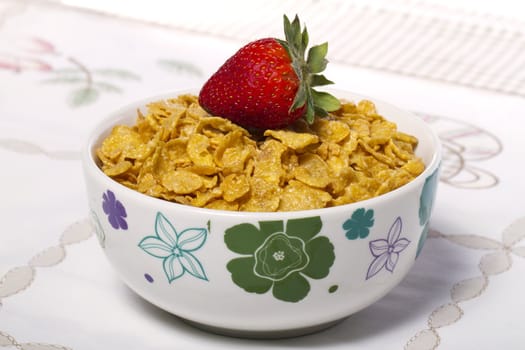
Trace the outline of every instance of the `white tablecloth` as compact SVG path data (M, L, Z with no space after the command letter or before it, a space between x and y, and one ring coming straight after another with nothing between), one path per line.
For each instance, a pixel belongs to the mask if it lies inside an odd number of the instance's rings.
M335 8L336 0L325 2L320 12L319 2L275 1L262 19L252 21L242 6L235 15L226 11L201 27L202 17L188 7L173 15L178 21L147 12L139 22L140 13L110 13L114 8L100 8L107 14L70 7L52 2L5 0L0 2L0 348L33 350L56 349L291 349L302 348L337 349L525 349L525 271L525 187L522 180L525 139L523 135L525 78L518 44L525 40L521 21L481 15L414 1L373 2L373 8L356 0L343 8ZM87 205L79 155L89 129L109 112L131 101L170 90L198 88L217 67L251 37L266 36L263 23L273 23L267 29L272 36L281 23L282 10L289 11L295 7L304 12L313 40L329 34L331 27L323 24L336 14L344 19L344 11L362 11L363 16L402 15L411 20L402 30L420 29L413 38L420 49L415 50L408 41L402 61L373 54L375 47L363 50L359 60L346 49L364 33L355 29L352 36L338 35L329 38L334 56L326 75L336 81L336 87L381 99L418 113L437 130L446 150L429 240L412 270L399 286L380 301L324 332L304 337L281 340L243 340L210 334L193 328L177 318L146 303L124 286L106 261L87 221ZM450 54L451 60L435 59L446 42L428 41L431 51L424 51L425 34L435 29L418 24L439 22L451 32L464 29L464 20L479 28L462 37ZM491 46L478 35L481 27L491 40L515 39L504 43L516 51L515 59L497 60L507 47L494 45L491 58L478 45ZM507 71L488 73L487 61L503 65ZM470 50L457 51L475 37L477 41ZM431 71L424 65L425 57L433 64ZM371 35L370 40L381 44L381 38ZM457 26L449 28L447 23L453 19Z

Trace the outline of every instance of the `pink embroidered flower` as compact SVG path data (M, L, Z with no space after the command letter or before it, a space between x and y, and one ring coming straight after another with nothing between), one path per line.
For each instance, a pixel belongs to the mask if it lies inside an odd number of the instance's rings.
M55 47L51 43L44 39L36 37L21 39L18 41L16 46L23 51L36 54L43 53L56 53Z
M42 38L38 37L34 37L14 35L6 35L0 44L3 52L9 52L13 54L17 53L22 54L57 54L55 46L50 42Z
M52 66L45 62L41 60L35 58L25 57L20 57L12 55L2 54L0 52L0 69L9 70L16 72L29 71L52 71Z

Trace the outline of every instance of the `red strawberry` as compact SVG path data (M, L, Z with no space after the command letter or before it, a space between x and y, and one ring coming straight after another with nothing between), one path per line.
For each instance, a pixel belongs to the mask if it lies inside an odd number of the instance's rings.
M227 118L242 126L264 129L285 127L303 116L309 123L313 122L315 116L326 116L327 112L337 110L340 106L339 100L327 93L316 91L311 87L333 83L318 73L324 70L327 64L325 57L327 52L327 43L311 47L305 61L304 56L308 42L308 34L306 28L302 31L297 15L292 23L284 16L285 41L273 38L260 39L246 45L226 61L204 85L199 93L199 104L212 115Z

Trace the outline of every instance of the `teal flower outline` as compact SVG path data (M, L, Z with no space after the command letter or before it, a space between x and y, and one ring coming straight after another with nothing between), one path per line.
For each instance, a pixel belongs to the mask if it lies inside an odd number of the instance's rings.
M201 263L192 253L201 248L205 243L207 236L207 228L188 228L179 233L175 229L169 220L159 211L156 216L155 225L155 236L147 236L140 241L138 246L148 254L152 256L163 260L163 270L170 284L175 280L183 276L186 272L195 277L204 280L209 281L207 276Z
M352 214L351 218L345 221L342 226L345 231L346 229L346 237L350 240L354 240L358 238L362 239L368 237L370 230L374 224L374 210L372 209L367 210L364 208L360 208L355 210Z
M439 178L438 175L439 166L430 176L426 178L420 197L419 201L420 205L418 215L419 213L419 220L420 226L423 226L422 233L419 239L417 248L416 253L416 259L420 254L427 237L429 229L429 222L431 214L433 207L435 195Z
M253 224L244 223L233 226L225 230L224 240L228 248L235 253L242 255L229 261L226 266L231 275L232 280L235 284L249 293L264 294L271 290L274 297L279 300L287 302L297 302L305 298L310 290L310 279L321 279L327 277L335 259L334 246L327 237L318 235L322 227L320 216L287 220L286 224L283 220L269 221L259 221L259 227Z

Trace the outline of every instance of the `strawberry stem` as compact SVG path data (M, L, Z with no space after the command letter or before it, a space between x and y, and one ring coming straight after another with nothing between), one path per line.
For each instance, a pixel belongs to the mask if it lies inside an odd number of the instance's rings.
M309 39L307 28L301 29L301 25L297 14L291 23L285 14L283 20L284 23L285 41L277 39L280 44L284 47L291 59L293 68L300 82L299 87L294 100L290 109L290 113L306 105L304 117L309 124L313 123L315 116L324 117L330 112L340 108L340 103L337 98L326 92L319 92L312 88L315 86L322 86L334 83L320 74L326 68L328 61L326 57L328 49L328 43L312 46L308 51L307 59L304 58Z

